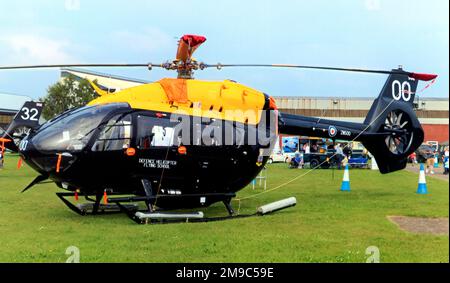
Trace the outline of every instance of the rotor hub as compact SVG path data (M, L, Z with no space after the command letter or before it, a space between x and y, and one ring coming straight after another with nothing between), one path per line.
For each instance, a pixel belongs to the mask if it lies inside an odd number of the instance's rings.
M173 60L175 61L163 63L162 67L167 70L176 70L178 74L178 78L181 79L193 79L193 75L195 70L202 70L205 68L205 64L201 62L199 63L195 60L187 60L186 62L178 60Z

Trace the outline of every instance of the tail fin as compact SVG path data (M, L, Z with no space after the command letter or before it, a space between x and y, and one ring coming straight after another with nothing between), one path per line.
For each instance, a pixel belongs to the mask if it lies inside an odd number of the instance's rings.
M19 143L29 132L31 130L35 129L40 126L39 122L42 112L44 104L41 102L26 101L20 110L15 116L2 137L15 141L5 144L5 147L13 151L17 152Z
M418 74L404 72L404 75L402 69L394 69L396 73L389 76L380 94L371 107L364 122L367 127L366 134L362 136L361 140L364 145L375 158L381 173L387 173L405 168L408 156L418 148L422 144L424 137L424 133L415 113L413 107L413 103L419 80L431 80L438 77L434 75Z

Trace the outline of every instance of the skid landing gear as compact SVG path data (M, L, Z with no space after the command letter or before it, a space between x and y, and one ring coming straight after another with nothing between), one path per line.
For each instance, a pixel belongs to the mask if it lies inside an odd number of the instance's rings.
M74 204L67 199L67 197L74 197L76 193L68 192L59 192L55 194L62 200L65 205L73 211L82 216L87 215L106 214L119 213L123 210L116 204L101 204L101 195L96 194L95 200L90 198L89 196L84 197L90 202L86 203ZM135 204L126 204L127 209L137 209L138 206Z
M126 207L119 203L117 203L124 213L132 220L138 224L160 224L183 223L192 223L207 222L218 221L255 216L257 215L257 213L251 214L234 215L230 214L228 216L212 217L204 217L203 212L199 211L200 212L179 213L171 212L155 211L151 213L130 209Z
M81 215L96 214L106 214L124 212L130 219L139 224L151 224L190 223L218 221L240 218L244 218L259 215L265 215L296 205L296 199L292 197L265 205L258 208L256 213L248 214L240 214L236 215L231 205L232 198L235 197L234 193L218 194L219 193L203 194L165 195L156 196L152 195L151 185L143 181L145 192L145 196L108 197L109 204L101 204L102 194L95 195L95 199L90 198L90 196L84 196L88 203L74 204L67 199L67 197L74 197L76 193L68 192L55 193L71 210ZM228 213L228 216L210 217L205 217L202 211L194 212L170 212L157 208L153 205L157 199L163 200L167 201L168 197L174 201L187 200L191 199L198 200L210 199L210 204L222 201ZM146 206L145 210L139 210L138 202L144 202Z
M224 202L223 203L225 206L229 214L229 216L233 216L235 212L234 211L231 205L231 198L227 200L222 201Z
M228 212L228 216L212 217L204 217L203 212L199 211L200 212L179 213L159 211L147 212L140 211L128 208L119 203L116 203L128 217L135 222L139 224L159 224L182 223L192 223L205 222L218 221L255 216L257 215L257 213L249 214L245 214L235 215L235 213L231 206L231 198L223 202Z
M183 212L168 212L157 209L149 203L153 203L157 197L151 194L151 187L143 181L143 185L145 189L146 196L142 196L119 198L109 198L109 202L114 202L130 219L139 224L158 224L179 223L188 222L192 223L199 222L220 221L235 218L242 218L257 215L255 214L236 215L231 205L231 200L235 195L234 193L220 194L215 193L209 194L201 194L203 195L196 194L173 196L166 196L162 195L158 196L159 200L166 198L178 198L187 199L191 198L196 199L209 199L213 198L217 201L222 201L228 213L228 216L212 217L205 217L202 211L185 213ZM147 210L140 211L134 208L127 207L123 204L128 202L146 202Z

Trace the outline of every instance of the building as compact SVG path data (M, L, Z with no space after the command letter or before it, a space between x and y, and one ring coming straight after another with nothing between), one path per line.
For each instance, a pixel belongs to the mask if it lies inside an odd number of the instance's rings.
M275 97L279 109L284 112L301 115L354 122L362 122L367 114L375 98L342 97L338 98L334 97L320 97L293 96L289 97ZM417 108L416 112L425 132L425 141L438 141L439 143L448 142L449 138L449 98L424 98L420 97L415 101ZM61 69L61 77L66 77L71 75L77 78L83 78L96 81L103 88L117 91L127 88L151 82L149 81L139 80L73 68Z
M149 81L134 79L91 71L74 68L61 68L61 79L72 75L75 79L79 78L88 79L97 83L101 88L108 89L112 92L131 87L137 86L142 84L149 83ZM33 100L31 97L20 95L5 93L0 93L0 136L11 122L14 117L21 107L25 102ZM44 121L41 116L42 123Z
M323 97L275 97L279 111L295 114L309 116L320 117L327 119L339 120L353 122L363 122L375 98L365 98L351 97L347 98ZM423 127L425 134L424 141L438 141L439 143L448 142L449 138L449 98L423 98L421 97L415 101L416 108L416 113Z
M70 76L74 77L76 79L87 79L91 81L95 81L102 89L108 90L111 92L116 92L128 88L144 84L151 82L149 81L141 80L129 78L97 72L76 68L61 68L61 79Z
M16 114L21 108L26 101L34 100L31 97L19 95L3 93L0 93L0 135L3 131L3 129L7 130L6 129Z

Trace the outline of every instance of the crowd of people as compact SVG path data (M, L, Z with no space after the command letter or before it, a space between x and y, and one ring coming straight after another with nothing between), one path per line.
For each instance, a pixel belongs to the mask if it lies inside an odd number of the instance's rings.
M304 154L319 153L334 153L330 159L332 159L339 170L347 165L352 153L352 149L350 144L343 144L339 143L326 145L325 143L321 147L317 144L312 144L310 147L310 143L306 143L301 147L301 152L297 151L293 157L290 162L290 168L303 168L304 164Z
M327 153L333 152L331 159L334 158L334 162L338 169L345 167L348 163L352 153L352 149L350 144L342 144L338 143L334 145L332 144L324 144L322 145L306 143L300 146L300 151L295 152L294 156L290 162L290 168L303 168L304 164L304 155L314 153ZM449 174L449 148L447 145L438 156L436 149L433 151L429 150L421 153L423 158L425 159L426 170L426 174L435 174L434 170L437 157L441 155L441 160L444 170L443 174L445 175ZM416 151L410 155L410 160L413 165L418 163Z

